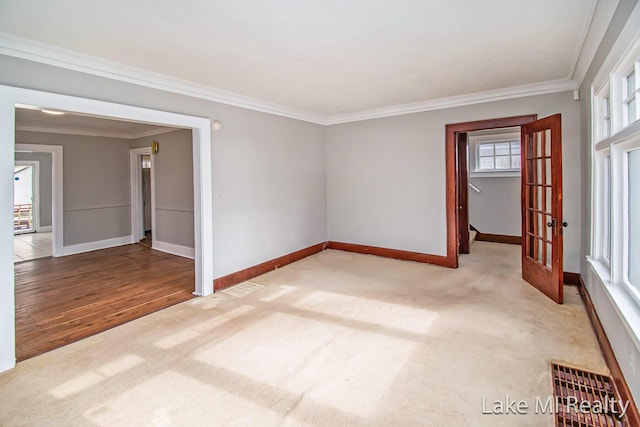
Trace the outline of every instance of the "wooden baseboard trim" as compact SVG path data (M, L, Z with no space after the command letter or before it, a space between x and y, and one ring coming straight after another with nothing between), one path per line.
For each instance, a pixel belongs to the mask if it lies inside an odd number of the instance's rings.
M581 282L581 277L579 273L567 272L563 272L563 281L565 285L580 286Z
M506 235L492 234L477 232L476 241L482 241L498 243L503 243L510 244L521 245L521 236L512 236Z
M579 286L580 294L592 326L597 337L600 347L613 379L619 394L623 402L630 402L629 406L626 413L630 426L640 426L640 414L629 388L618 363L605 331L596 312L581 275L575 272L571 274L577 274Z
M294 262L316 253L320 252L326 248L327 243L323 242L294 252L233 273L216 279L214 279L214 292L248 280L252 278Z
M442 256L423 253L400 250L348 243L330 241L326 244L328 249L332 249L373 255L384 257L397 259L432 264L453 268L457 267L446 256Z

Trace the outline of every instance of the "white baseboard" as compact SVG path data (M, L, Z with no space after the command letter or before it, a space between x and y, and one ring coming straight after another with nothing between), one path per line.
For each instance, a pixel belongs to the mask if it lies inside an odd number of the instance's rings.
M135 243L134 242L133 238L130 234L129 236L125 236L114 238L98 241L84 243L80 244L65 246L63 248L63 256L75 254L97 250L129 244Z
M155 241L152 245L152 249L164 252L183 257L191 259L195 259L195 249L193 248L183 246L160 241Z
M37 232L52 232L53 230L51 225L49 226L40 226L37 230Z

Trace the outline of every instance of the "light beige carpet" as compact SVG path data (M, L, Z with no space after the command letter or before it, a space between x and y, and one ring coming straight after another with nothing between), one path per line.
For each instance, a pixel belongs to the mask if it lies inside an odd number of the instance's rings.
M252 280L267 287L240 298L222 294L191 300L19 364L14 370L0 374L0 426L137 426L300 425L415 426L553 426L551 414L501 415L482 414L482 398L489 404L507 397L534 403L537 396L545 398L552 393L548 363L553 360L607 374L595 337L575 288L566 287L566 305L556 305L520 279L518 246L476 242L471 255L461 258L461 269L452 269L329 250Z

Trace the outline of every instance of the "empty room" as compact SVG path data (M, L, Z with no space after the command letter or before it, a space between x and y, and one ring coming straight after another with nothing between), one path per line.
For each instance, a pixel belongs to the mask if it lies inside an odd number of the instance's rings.
M640 109L640 5L637 0L330 2L259 1L111 2L0 0L0 172L0 197L6 204L0 219L0 426L394 425L459 426L640 426Z

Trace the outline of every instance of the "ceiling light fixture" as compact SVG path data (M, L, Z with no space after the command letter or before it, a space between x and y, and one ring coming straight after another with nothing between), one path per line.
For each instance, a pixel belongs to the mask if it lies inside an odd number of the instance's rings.
M54 115L63 115L66 113L59 111L53 110L41 109L42 112L47 114Z

